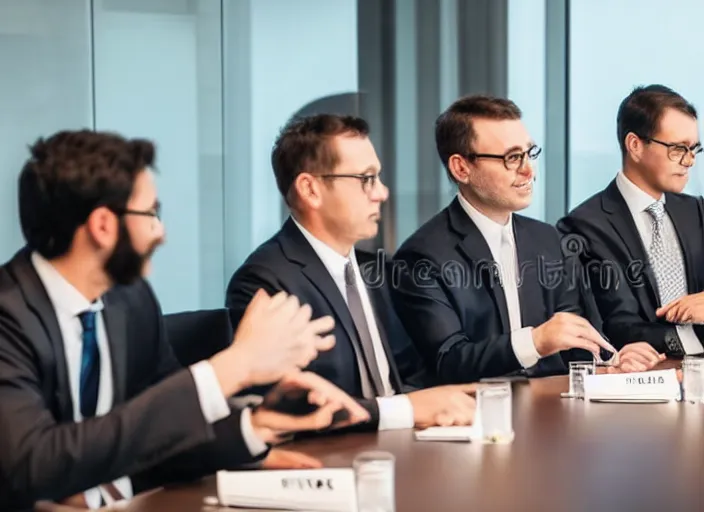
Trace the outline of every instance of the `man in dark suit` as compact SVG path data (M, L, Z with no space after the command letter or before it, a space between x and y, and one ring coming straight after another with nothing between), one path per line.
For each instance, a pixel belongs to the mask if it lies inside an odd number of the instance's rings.
M393 260L399 285L393 287L393 297L399 316L434 374L443 382L460 382L513 374L539 376L566 373L565 360L574 355L573 349L582 349L597 355L612 348L581 314L580 289L572 278L574 263L563 258L559 236L553 226L514 213L530 205L534 175L532 163L540 152L523 125L519 108L509 100L478 95L459 99L438 118L436 125L436 142L439 155L450 177L458 186L459 192L451 204L431 219L401 245ZM645 352L643 367L658 359L639 345L635 349ZM634 361L624 354L619 361L633 368Z
M234 274L227 289L226 306L232 311L233 325L237 324L256 289L262 288L268 292L287 291L312 307L314 316L330 315L336 319L336 346L312 362L308 369L331 381L350 394L368 400L380 430L429 426L439 424L467 424L473 420L474 401L468 394L469 386L452 386L423 389L429 381L391 306L383 262L378 265L356 250L354 245L377 234L381 203L388 198L388 190L380 180L380 163L368 135L369 127L363 119L348 116L318 115L291 121L282 131L275 144L272 156L272 163L278 187L293 213L280 231L256 250ZM371 273L366 281L363 277L362 268Z
M558 228L570 238L572 251L581 258L588 273L590 285L603 320L604 331L616 346L622 346L637 340L645 340L661 353L673 356L702 352L703 328L690 322L700 322L704 317L701 306L704 286L704 203L702 199L683 194L695 157L701 152L695 108L676 92L659 84L635 88L621 103L617 116L617 132L624 166L607 188L583 202L558 223Z
M272 298L260 291L249 306L231 347L186 369L180 368L164 335L159 305L143 275L164 235L153 177L154 147L146 140L126 140L118 135L82 131L62 132L34 144L19 179L20 221L28 245L0 269L0 510L18 510L48 499L93 508L151 487L249 463L265 456L279 435L295 429L324 427L331 414L343 406L353 421L369 417L352 399L316 375L296 372L320 351L332 347L334 338L321 336L334 327L331 317L310 322L310 309L282 293ZM313 390L320 413L297 419L264 407L253 410L230 408L228 398L247 386L280 381L282 386Z

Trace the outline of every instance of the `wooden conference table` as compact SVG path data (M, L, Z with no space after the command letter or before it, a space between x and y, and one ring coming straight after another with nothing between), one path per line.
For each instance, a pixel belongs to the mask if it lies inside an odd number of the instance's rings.
M681 403L659 404L600 404L560 398L560 393L567 390L567 377L555 377L514 384L514 443L506 445L416 441L411 431L401 431L339 436L298 442L289 446L323 459L327 467L348 467L359 452L367 450L387 450L396 456L396 506L398 512L507 511L665 511L704 510L704 405ZM126 509L130 512L191 512L233 510L225 508L203 506L203 497L216 495L214 478L199 483L136 497Z

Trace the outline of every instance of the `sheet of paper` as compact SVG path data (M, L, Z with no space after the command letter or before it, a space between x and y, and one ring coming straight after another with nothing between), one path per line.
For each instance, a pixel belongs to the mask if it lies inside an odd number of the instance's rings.
M458 441L469 442L481 439L481 430L475 426L451 426L447 427L433 427L415 432L416 439L420 441Z

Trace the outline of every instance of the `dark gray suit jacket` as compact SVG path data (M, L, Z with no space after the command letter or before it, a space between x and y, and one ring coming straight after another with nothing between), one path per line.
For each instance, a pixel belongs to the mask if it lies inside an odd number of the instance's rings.
M75 424L62 337L58 321L47 294L31 263L29 250L22 250L8 263L0 267L0 510L14 510L30 507L36 500L59 500L123 476L131 476L135 492L172 482L196 478L220 469L234 468L253 461L240 432L240 412L236 410L227 418L211 426L204 420L191 372L179 366L165 337L159 305L148 284L142 280L131 286L115 288L105 296L103 314L110 345L113 374L114 404L109 414Z

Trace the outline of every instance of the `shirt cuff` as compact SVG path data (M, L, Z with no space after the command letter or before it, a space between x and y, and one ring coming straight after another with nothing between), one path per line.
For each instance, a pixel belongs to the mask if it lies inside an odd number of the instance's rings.
M525 327L511 332L511 344L517 359L524 369L534 366L542 358L535 347L532 334L532 327Z
M204 417L210 425L225 418L230 415L231 411L226 398L222 392L216 375L211 364L207 361L202 361L191 366L190 369L194 380L201 409Z
M694 330L692 325L677 325L676 329L685 355L702 353L704 349Z
M379 410L379 418L378 431L386 430L405 429L413 428L414 424L414 417L413 408L409 398L405 395L393 395L395 396L377 398Z
M242 436L247 447L252 457L256 457L268 450L267 444L258 437L255 432L251 420L251 409L248 407L242 410L240 421L240 427Z

